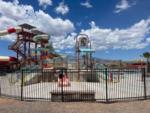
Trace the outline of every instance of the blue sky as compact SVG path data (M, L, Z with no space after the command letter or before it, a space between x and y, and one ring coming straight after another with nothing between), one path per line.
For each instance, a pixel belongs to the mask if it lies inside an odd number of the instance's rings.
M139 58L142 53L150 50L150 1L148 0L0 0L0 30L6 29L13 26L17 26L17 25L25 22L36 26L40 29L52 35L52 40L53 44L57 51L64 53L65 52L69 54L74 54L74 49L73 51L74 43L73 38L79 33L87 33L92 41L93 47L96 51L94 55L95 57L107 59L116 59L127 60ZM15 53L7 49L9 44L10 45L15 38L14 34L13 35L5 36L0 40L0 55L15 56Z

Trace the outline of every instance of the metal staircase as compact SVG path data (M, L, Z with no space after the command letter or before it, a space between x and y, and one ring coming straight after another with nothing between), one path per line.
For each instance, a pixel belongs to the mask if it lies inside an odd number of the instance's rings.
M17 41L12 44L13 45L8 46L9 50L12 50L17 53L24 58L25 58L25 55L22 49L23 41L21 40L17 40Z

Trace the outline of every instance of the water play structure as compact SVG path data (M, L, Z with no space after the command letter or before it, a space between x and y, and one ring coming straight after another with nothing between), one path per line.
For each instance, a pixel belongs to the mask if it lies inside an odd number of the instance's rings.
M22 67L25 69L26 67L30 67L33 68L37 65L41 68L50 68L54 66L48 62L53 58L58 56L59 55L53 52L55 51L52 51L52 46L50 42L49 44L49 35L39 30L35 27L31 25L24 23L26 24L22 24L16 27L12 27L6 30L0 31L0 36L2 36L14 33L17 35L15 42L12 43L8 48L16 53L16 61L18 68Z
M94 51L92 48L91 42L88 36L89 35L84 34L80 34L76 36L75 39L76 40L75 47L75 53L77 65L76 68L78 71L78 80L80 77L80 69L86 69L86 70L90 69L92 72L93 67L94 67L92 55Z
M9 45L8 49L14 51L16 54L16 60L17 58L15 65L17 64L16 68L27 69L35 69L36 67L41 68L45 68L62 67L67 67L67 59L62 56L55 53L51 42L49 42L51 36L39 30L34 26L25 23L18 26L9 28L0 32L0 36L2 36L14 33L16 34L16 40L10 45ZM94 67L92 54L94 53L94 49L92 49L91 44L91 42L89 38L86 34L80 34L75 38L76 40L75 47L76 59L76 69L80 70L81 69L93 69L93 67Z
M77 62L77 69L92 69L93 67L93 60L92 55L95 51L96 50L92 49L91 41L90 40L88 36L89 35L84 34L80 34L74 39L76 39L75 50Z

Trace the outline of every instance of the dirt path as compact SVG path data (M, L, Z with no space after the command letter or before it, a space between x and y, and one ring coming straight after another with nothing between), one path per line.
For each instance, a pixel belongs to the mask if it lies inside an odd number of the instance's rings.
M114 103L110 104L96 103L61 103L43 102L27 102L23 101L23 102L17 100L0 98L0 113L149 113L150 111L150 100L142 101L126 102Z

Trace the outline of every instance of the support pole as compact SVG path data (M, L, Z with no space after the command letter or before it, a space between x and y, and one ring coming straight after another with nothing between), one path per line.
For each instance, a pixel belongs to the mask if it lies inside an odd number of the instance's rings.
M1 79L0 81L0 98L1 96Z
M143 68L142 71L143 69L143 75L144 79L143 77L144 81L144 98L146 101L147 97L146 91L147 93L146 88L146 75L145 70L147 69Z
M77 52L78 56L77 55L78 59L78 82L80 79L80 53L79 46L79 42L76 43L78 43L77 46L78 44L78 48Z
M107 81L108 77L108 69L106 67L105 71L106 81L106 103L108 103L108 79Z
M37 48L37 43L35 43L35 55L36 65L38 65L38 61Z
M62 71L61 75L62 73L61 78L61 97L63 103L64 101L64 96L63 87L63 83L64 73L62 69Z
M21 80L21 101L23 101L23 90L24 78L24 71L22 69Z

